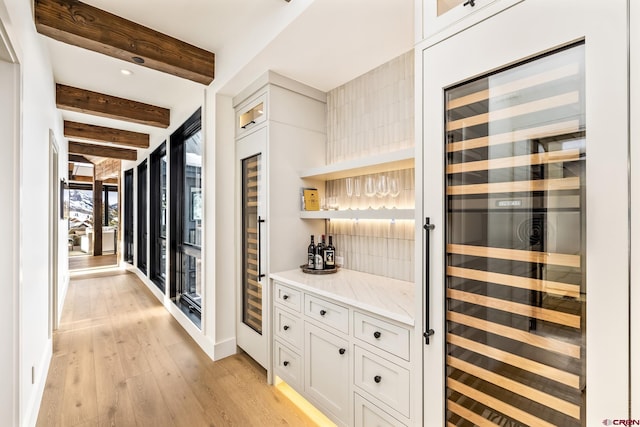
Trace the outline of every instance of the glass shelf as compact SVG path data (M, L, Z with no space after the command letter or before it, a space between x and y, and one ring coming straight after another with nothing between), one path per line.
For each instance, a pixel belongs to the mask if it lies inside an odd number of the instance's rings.
M415 209L391 209L381 208L379 209L361 209L339 210L304 211L299 212L302 219L376 219L415 220Z

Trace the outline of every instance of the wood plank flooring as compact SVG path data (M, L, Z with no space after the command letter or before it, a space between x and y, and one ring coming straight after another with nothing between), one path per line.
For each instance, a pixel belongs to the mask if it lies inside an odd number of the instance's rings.
M115 266L118 264L117 254L108 254L110 255L94 256L90 255L76 256L69 257L69 270L79 270L96 268L100 267Z
M311 426L316 425L275 388L266 384L266 372L245 354L238 354L213 363L146 288L135 275L125 272L76 276L71 281L59 328L53 339L53 356L37 423L37 427L150 426L154 427L247 426Z

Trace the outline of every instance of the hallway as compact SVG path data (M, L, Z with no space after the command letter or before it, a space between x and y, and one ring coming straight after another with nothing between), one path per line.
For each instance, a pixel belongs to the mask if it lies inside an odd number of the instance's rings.
M53 426L155 426L260 426L283 425L315 425L275 388L266 384L264 370L244 354L236 355L213 363L138 279L134 274L123 272L111 273L97 273L73 278L70 284L59 328L53 335L53 356L37 423L38 427Z

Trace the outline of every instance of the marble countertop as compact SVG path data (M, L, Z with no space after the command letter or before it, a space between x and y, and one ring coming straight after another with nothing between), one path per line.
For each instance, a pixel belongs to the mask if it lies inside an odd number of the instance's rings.
M414 283L341 268L336 274L315 275L303 273L300 269L286 271L270 274L270 278L284 284L299 288L367 311L392 319L414 327L415 295Z

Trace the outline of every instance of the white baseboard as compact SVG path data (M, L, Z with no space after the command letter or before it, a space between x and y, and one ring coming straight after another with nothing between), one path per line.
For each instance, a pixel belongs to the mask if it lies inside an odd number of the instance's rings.
M36 425L43 396L46 384L48 373L52 358L52 340L48 340L48 344L38 367L36 365L36 373L33 393L31 395L23 415L21 418L21 425L25 427L35 427Z
M215 358L212 360L219 360L229 356L231 356L237 353L237 344L235 338L229 338L229 339L216 343L214 347L214 352Z

